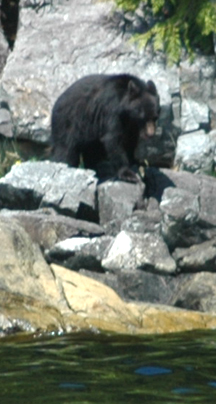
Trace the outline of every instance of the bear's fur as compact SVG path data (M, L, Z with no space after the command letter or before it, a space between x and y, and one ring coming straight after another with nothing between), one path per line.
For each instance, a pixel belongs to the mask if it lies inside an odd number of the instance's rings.
M114 75L101 75L97 74L85 77L77 81L64 92L57 100L52 110L51 132L52 160L63 162L75 167L79 165L81 155L85 167L96 170L98 177L103 178L115 176L123 180L137 182L136 174L129 168L136 162L134 154L139 138L147 139L155 134L155 128L159 113L159 97L155 85L152 81L145 82L134 76L128 74Z

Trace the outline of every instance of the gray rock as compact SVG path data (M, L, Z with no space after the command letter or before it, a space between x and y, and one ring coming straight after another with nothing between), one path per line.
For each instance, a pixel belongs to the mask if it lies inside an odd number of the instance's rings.
M199 129L201 124L207 125L209 122L209 109L206 103L199 101L199 102L192 99L184 99L182 100L181 109L181 127L183 132L188 132L195 131Z
M169 187L173 187L180 188L186 190L190 190L194 195L198 195L200 191L200 176L192 175L194 174L184 171L178 172L174 170L164 169L158 169L150 167L145 170L145 179L146 189L145 196L149 199L154 199L160 203L165 189ZM206 177L209 178L209 182L211 182L211 177Z
M188 280L182 284L182 287L178 291L175 296L169 303L178 307L185 308L193 310L198 310L204 312L216 312L216 274L208 272L201 272L194 275Z
M172 251L177 247L189 247L194 244L198 244L211 239L216 236L216 215L215 208L216 186L215 178L205 175L195 175L185 172L177 172L165 169L161 170L149 169L146 173L147 196L161 200L160 208L163 215L161 223L161 228L163 236Z
M85 237L73 237L59 242L52 246L50 250L46 251L46 257L50 262L54 262L64 266L73 270L78 270L82 268L88 269L97 272L104 272L104 269L102 268L101 261L105 253L113 239L113 237L109 236L103 236L99 237L95 237L91 238Z
M98 216L96 205L96 191L97 179L94 171L71 168L62 163L52 163L48 162L30 162L14 165L9 173L5 177L0 180L0 206L6 208L13 206L13 209L35 209L48 206L53 207L57 210L70 216L91 221L96 221Z
M119 271L122 269L129 270L141 269L155 272L168 274L175 273L176 269L176 265L175 262L170 255L167 247L163 240L159 235L150 233L141 234L139 233L132 233L124 231L121 231L116 237L107 252L102 261L102 266L106 269L112 272Z
M216 192L216 181L214 177L206 175L200 174L195 175L191 173L183 171L181 172L177 172L173 170L163 169L158 170L153 168L149 168L146 172L146 176L147 190L146 195L149 197L156 198L160 203L165 189L171 187L178 188L190 192L194 195L199 197L199 220L206 223L203 227L207 227L208 222L208 227L215 227L215 208L214 204Z
M179 95L173 95L172 100L172 107L173 119L173 123L176 127L180 128L181 126L181 100Z
M147 233L154 232L159 233L160 231L160 223L162 215L159 209L155 209L153 210L139 211L135 211L129 218L124 221L123 222L121 226L121 230L137 233Z
M6 107L6 103L4 106L4 103L0 103L3 104L0 108L0 134L1 134L8 138L12 138L13 137L11 120L11 116L9 111Z
M186 135L180 136L177 141L177 145L175 158L174 165L182 170L186 170L192 172L212 172L215 163L216 145L215 138L211 135L211 131L208 135L203 131L199 131Z
M105 284L115 290L124 300L165 304L170 304L170 301L173 300L181 286L185 283L187 279L190 279L191 275L187 274L175 276L166 275L166 276L137 269L138 270L132 271L123 269L114 274L109 272L103 273L93 272L88 270L82 269L80 273L97 280Z
M214 177L201 175L196 178L201 181L199 183L200 187L199 198L200 207L199 220L199 224L202 228L205 233L206 230L206 239L210 239L210 238L214 237L216 224L215 198L216 192L216 181ZM209 230L209 236L207 235Z
M181 82L180 91L182 99L182 107L183 111L182 120L182 127L183 131L190 131L199 129L201 124L204 124L204 126L213 128L210 122L210 118L213 104L212 103L215 97L213 89L215 80L215 64L214 57L199 57L191 64L189 60L186 60L181 63L180 70L180 80Z
M178 267L182 271L193 272L212 271L216 271L216 238L202 243L197 245L194 245L189 248L183 248L185 249L178 248L174 251L173 256L176 262Z
M39 244L42 250L48 249L57 243L70 237L94 237L103 235L104 231L102 227L94 223L63 216L58 214L53 209L45 208L32 211L21 211L2 209L0 212L0 216L3 217L12 218L21 225L30 236L33 242Z
M197 231L197 223L199 212L199 200L197 196L188 191L182 189L169 187L165 189L160 206L163 216L162 220L161 227L162 234L168 245L171 250L176 246L182 246L196 244L200 242L200 235Z
M136 184L129 183L121 181L106 181L98 186L98 201L100 224L106 227L107 231L112 234L117 234L120 229L121 224L123 220L130 216L138 203L143 200L143 195L145 187L141 181Z
M43 0L23 0L20 4L20 22L14 50L9 56L2 80L2 86L5 92L5 97L9 98L9 105L12 116L13 131L18 139L30 139L36 142L47 142L50 134L50 116L52 108L56 99L65 89L79 78L92 73L120 73L125 72L134 74L145 80L152 79L156 82L161 99L162 113L158 135L148 146L144 151L143 159L147 159L152 162L164 162L164 152L171 163L174 157L174 147L173 140L178 134L170 122L171 100L172 92L179 92L179 84L178 69L174 67L168 71L164 67L163 60L153 60L151 54L138 49L136 45L131 43L128 36L124 36L122 31L113 20L113 1L99 2L73 0L65 1L55 0L43 2Z

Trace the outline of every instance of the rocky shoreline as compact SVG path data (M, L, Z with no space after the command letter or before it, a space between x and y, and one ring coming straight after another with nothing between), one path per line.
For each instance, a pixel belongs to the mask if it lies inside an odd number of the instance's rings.
M100 183L92 170L70 168L63 163L41 162L28 162L14 165L9 173L0 180L0 192L1 254L0 287L4 297L1 306L0 328L3 334L17 330L70 331L84 329L94 329L127 333L167 332L216 326L216 272L216 216L213 202L216 197L216 181L212 177L164 169L159 170L151 168L146 169L145 182L134 184L111 180Z
M53 104L62 91L79 78L92 73L132 73L144 80L155 80L160 96L162 109L156 136L150 141L139 144L140 160L147 160L149 165L139 183L133 184L112 180L100 183L93 171L73 168L46 161L17 162L0 181L0 238L2 247L0 265L0 335L21 331L36 332L66 332L87 329L136 334L170 332L202 328L216 328L216 214L215 210L216 190L215 172L216 152L216 112L215 57L197 57L192 65L185 59L179 67L165 67L162 55L153 56L149 50L141 50L129 41L137 22L113 8L113 2L97 2L89 0L49 0L44 3L39 0L19 0L19 26L13 50L9 49L2 32L0 38L0 63L1 75L0 98L0 145L15 140L27 159L37 151L37 159L47 144L50 134L50 115Z

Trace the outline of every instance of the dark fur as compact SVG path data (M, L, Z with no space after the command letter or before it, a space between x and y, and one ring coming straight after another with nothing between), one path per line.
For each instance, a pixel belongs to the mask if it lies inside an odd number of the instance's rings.
M52 112L52 131L51 135L52 151L52 160L64 162L77 168L82 154L85 167L96 170L99 177L106 177L116 175L122 180L136 181L136 175L129 168L135 163L134 154L139 138L147 138L154 134L156 121L159 114L159 98L154 84L151 80L146 83L134 76L126 75L94 75L85 77L76 82L71 86L57 99Z

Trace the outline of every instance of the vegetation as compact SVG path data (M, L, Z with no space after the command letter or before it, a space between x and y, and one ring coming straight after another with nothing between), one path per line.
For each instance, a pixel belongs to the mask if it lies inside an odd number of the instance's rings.
M152 43L154 51L163 51L167 58L169 64L178 63L180 62L183 52L187 53L192 61L196 52L200 52L204 54L213 54L214 50L213 33L216 33L216 3L211 0L146 0L144 3L139 0L116 0L117 6L121 7L126 10L135 11L138 6L142 3L144 7L148 7L152 15L152 19L153 23L145 33L135 35L135 39L140 45L145 47L147 44Z
M10 169L12 166L14 164L21 161L21 159L17 151L16 145L15 141L5 138L2 136L0 136L0 177L4 176Z

